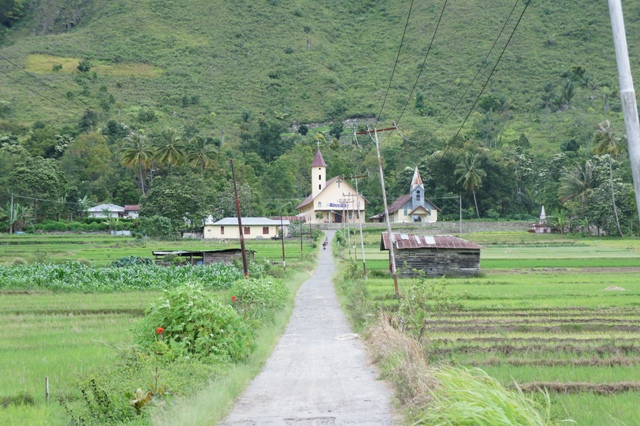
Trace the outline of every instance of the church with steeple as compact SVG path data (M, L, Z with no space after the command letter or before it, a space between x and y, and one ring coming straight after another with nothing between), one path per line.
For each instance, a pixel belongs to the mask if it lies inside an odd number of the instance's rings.
M364 223L365 206L366 200L361 194L357 194L355 189L341 176L337 176L326 181L326 171L327 165L319 149L318 149L311 164L311 194L295 208L299 211L298 216L304 217L307 223L358 223L361 217Z
M423 183L417 167L416 166L411 182L409 194L404 195L395 200L389 207L389 211L390 221L396 223L418 223L422 222L427 223L436 223L440 209L436 206L426 197ZM375 222L385 222L384 211L372 217L371 220Z

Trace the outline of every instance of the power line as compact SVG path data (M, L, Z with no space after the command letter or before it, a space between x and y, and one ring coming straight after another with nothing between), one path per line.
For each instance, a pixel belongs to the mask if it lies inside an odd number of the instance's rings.
M63 204L84 205L84 203L66 201L52 200L33 197L30 197L13 194L13 197L16 198L26 199L34 201L39 201L52 203Z
M407 107L410 101L411 97L417 86L418 82L425 67L427 59L431 50L434 41L440 24L446 7L449 0L445 0L433 34L426 53L422 64L415 82L407 98L407 100L399 117L395 122L397 126L406 110Z
M29 72L22 68L22 67L6 57L0 53L0 59L4 60L30 77L35 80L42 84L62 97L68 99L65 94L61 93L55 88L50 85L45 81L34 74ZM89 106L83 99L77 99L85 106ZM22 85L20 81L13 80L18 84ZM5 73L2 73L7 76L9 76ZM24 86L28 88L30 87Z
M519 0L516 1L507 18L499 33L474 77L473 78L462 95L449 113L444 120L436 129L431 132L430 136L432 136L442 127L444 122L448 121L448 120L455 111L465 97L476 80L484 67L484 65L488 60L492 52L503 33L514 12Z
M483 93L486 88L502 57L510 43L531 1L532 0L525 0L525 6L520 15L515 25L496 62L492 70L484 84L480 92L476 98L469 112L453 138L452 137L451 141L455 141L470 116ZM451 143L447 144L444 152L446 153L450 146Z
M414 0L411 0L410 6L402 36L395 61L392 71L388 86L383 101L381 108L376 120L374 127L377 126L384 108L390 89L397 65L399 61L399 58L405 37L410 18L412 11Z
M58 106L58 103L37 91L33 89L29 86L23 85L22 83L5 72L1 70L0 69L0 73L4 74L6 77L13 81L17 84L23 86L28 90L32 92L46 100L50 102L55 106Z

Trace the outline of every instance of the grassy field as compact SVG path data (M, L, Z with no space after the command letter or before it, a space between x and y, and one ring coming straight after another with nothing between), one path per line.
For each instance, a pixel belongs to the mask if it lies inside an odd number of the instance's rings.
M103 234L86 234L80 236L76 234L30 235L9 235L3 234L0 238L0 264L10 264L17 258L21 258L29 262L48 262L55 263L67 260L87 259L97 266L106 265L124 256L136 256L153 258L152 251L172 250L210 250L232 248L240 248L239 242L229 241L182 240L174 241L155 241L147 239L141 239ZM255 260L260 261L264 259L275 261L283 259L280 241L262 240L251 241L247 239L246 248L256 251ZM300 259L300 240L288 239L285 242L285 256L291 260ZM307 238L303 245L303 251L308 254L311 248Z
M53 293L45 291L0 291L0 402L8 407L0 409L0 425L68 425L69 417L56 401L61 395L72 399L79 399L78 378L102 366L107 369L120 349L132 343L131 328L141 317L148 306L162 294L156 291L133 291L118 293ZM54 235L22 236L2 237L0 257L4 263L11 263L16 256L33 261L62 261L66 259L86 258L96 265L103 265L122 256L137 255L150 257L152 249L177 249L220 248L228 245L197 242L138 242L134 240L95 235L88 236ZM282 312L275 323L261 332L256 353L245 365L231 368L233 374L229 377L222 375L216 379L234 391L227 395L207 393L207 398L221 410L227 409L230 402L260 368L285 324L288 313ZM256 251L256 259L281 260L281 242L271 240L246 244ZM300 266L300 241L287 241L288 268ZM307 273L298 272L288 285L293 295ZM306 267L308 267L310 255L315 249L305 240L304 247ZM45 406L45 377L49 378L51 402ZM211 417L210 408L202 410ZM219 416L225 411L217 411L214 416ZM183 410L178 403L175 410ZM286 311L290 313L291 302ZM190 413L196 415L191 406Z
M105 86L119 105L103 115L147 129L155 123L136 123L136 114L141 107L154 109L159 117L158 128L184 126L216 112L215 127L229 134L238 132L237 126L227 124L238 119L243 109L302 122L322 121L335 115L358 116L377 113L394 62L408 9L406 2L388 1L381 5L363 1L325 3L303 0L297 2L274 0L254 2L192 1L187 8L181 3L151 0L136 2L100 2L89 5L53 0L32 2L29 14L6 34L0 53L12 63L2 65L3 100L11 102L11 118L24 125L39 120L74 125L87 106L99 108L99 86ZM505 94L511 111L502 136L509 142L526 133L536 153L556 152L560 143L570 138L585 139L578 133L607 118L622 127L618 101L612 96L614 111L604 112L600 86L618 82L606 4L589 0L587 9L582 2L542 0L530 6L484 94L496 97ZM436 136L445 139L455 134L516 22L513 15L487 63L483 62L514 4L510 1L498 1L486 4L467 0L447 7L416 91L424 94L428 114L415 109L415 94L409 101L403 124L418 140L437 129ZM417 4L412 13L383 120L390 121L403 110L441 11L438 4ZM594 89L577 84L572 107L558 114L543 110L540 99L545 82L560 88L566 72L576 66L584 67L596 85ZM86 80L90 91L84 94L76 68L80 59L90 59L97 77ZM638 5L632 2L626 8L628 34L638 34ZM481 73L464 102L454 112L453 107L481 68ZM638 46L629 43L631 58L638 57ZM25 87L32 87L51 101L37 97ZM182 99L195 97L200 100L184 104ZM637 73L638 61L630 63ZM37 80L23 71L37 74ZM523 9L519 3L515 16Z
M571 418L581 425L640 425L640 414L636 408L640 390L640 283L637 278L637 269L640 265L640 239L593 239L564 235L533 235L523 232L466 234L461 237L483 245L481 267L483 275L476 277L442 279L446 288L462 302L463 309L429 320L427 347L431 362L480 367L509 387L516 383L526 389L547 388L551 394L552 412L557 419ZM388 253L379 251L379 232L366 234L365 254L371 278L366 281L368 299L393 310L396 306L392 280L385 276L388 270ZM400 280L401 293L411 285L411 279Z

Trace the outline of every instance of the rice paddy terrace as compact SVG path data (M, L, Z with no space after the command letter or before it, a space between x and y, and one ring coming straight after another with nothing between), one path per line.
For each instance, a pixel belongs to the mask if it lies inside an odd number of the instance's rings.
M559 235L530 235L523 233L478 233L461 236L484 246L482 253L482 276L471 278L445 278L443 282L450 292L460 298L463 308L431 319L427 322L428 336L425 346L431 362L480 367L509 387L516 385L527 391L546 390L550 395L552 412L557 419L572 418L582 425L640 425L640 412L637 407L640 390L640 323L640 241L636 239L596 239ZM370 279L366 283L369 298L381 305L394 308L393 282L386 277L388 252L379 252L379 236L369 234L366 238L368 248L365 252ZM400 280L401 291L412 283L408 280Z

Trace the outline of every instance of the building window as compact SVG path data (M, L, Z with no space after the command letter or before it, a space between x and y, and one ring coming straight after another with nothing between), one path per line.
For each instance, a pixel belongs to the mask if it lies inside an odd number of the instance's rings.
M250 235L250 227L247 226L245 227L244 228L243 234L246 235Z
M349 211L349 219L353 219L353 211Z
M404 210L404 214L406 217L408 213L408 209L406 207Z
M322 178L320 174L318 177L318 180L321 180Z
M318 185L319 188L317 189L321 190L321 184Z
M419 201L417 202L421 201L421 196L420 191L416 191L416 201Z
M224 226L221 226L220 230L221 228L221 235L224 235Z
M269 233L269 227L268 226L264 227L263 228L262 233L263 231L263 235L268 235Z
M341 180L339 180L337 181L338 187L339 189L341 186Z
M318 201L318 208L321 208L322 206L322 202L320 201Z

